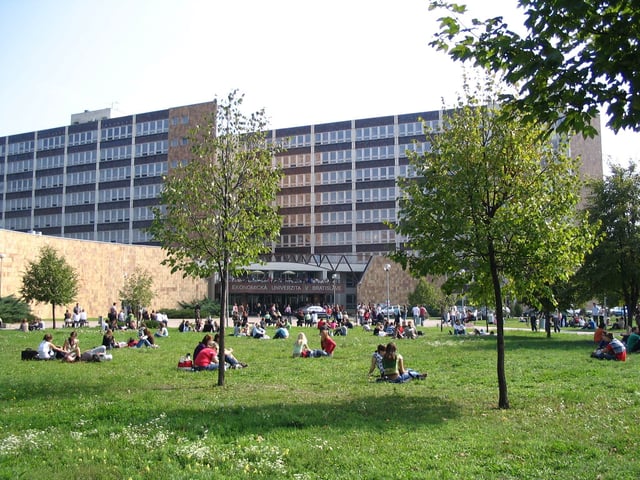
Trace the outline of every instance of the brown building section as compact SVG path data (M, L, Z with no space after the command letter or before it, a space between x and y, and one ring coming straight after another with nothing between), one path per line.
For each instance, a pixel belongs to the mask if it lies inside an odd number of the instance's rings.
M37 261L42 247L48 245L54 248L76 271L79 281L79 289L76 301L86 310L90 318L96 318L100 315L106 315L108 308L114 301L119 304L118 292L124 285L125 275L134 272L137 268L147 271L153 278L153 290L155 294L151 309L176 308L179 301L190 301L208 296L207 281L182 277L180 272L171 275L170 269L160 264L165 257L163 249L156 247L131 245L78 240L0 230L0 253L4 254L1 264L0 296L14 295L19 298L22 284L22 277L27 268L29 262ZM34 314L45 319L50 319L52 315L51 305L33 304L32 309ZM56 308L56 323L58 327L66 309L74 306L75 302L69 305Z
M209 115L214 114L216 107L216 101L173 108L169 109L169 130L168 134L169 146L168 157L169 165L186 160L191 158L190 146L186 140L189 136L191 129L201 124Z
M391 305L409 305L408 298L409 294L413 292L419 280L413 277L398 264L383 256L373 257L360 282L357 287L357 294L358 302L368 304L382 304L386 303L387 297L387 273L384 269L386 264L390 264L390 268L388 276L389 280L389 300Z

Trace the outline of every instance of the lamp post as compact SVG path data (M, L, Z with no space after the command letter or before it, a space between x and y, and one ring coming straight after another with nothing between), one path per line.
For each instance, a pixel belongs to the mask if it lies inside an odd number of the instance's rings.
M0 298L2 298L2 283L3 265L3 261L6 255L4 253L0 253Z
M332 308L332 312L335 308L336 304L336 281L338 277L338 275L334 273L332 276L332 285L333 291L332 304L333 302Z
M386 273L387 298L387 303L386 301L387 307L386 311L387 315L387 323L389 323L389 319L390 297L390 273L391 265L389 264L385 264L384 269Z

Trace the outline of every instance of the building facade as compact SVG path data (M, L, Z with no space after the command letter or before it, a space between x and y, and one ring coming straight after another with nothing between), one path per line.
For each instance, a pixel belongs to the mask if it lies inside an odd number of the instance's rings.
M441 129L442 111L430 111L280 129L269 132L270 140L285 144L287 150L273 159L285 172L277 200L283 221L280 238L264 265L254 266L254 271L263 271L264 277L249 276L234 281L230 287L232 301L253 304L259 301L279 304L324 303L333 302L353 306L370 298L359 298L358 285L372 258L384 255L403 242L385 222L394 222L397 215L399 191L397 179L412 175L406 151L425 152L430 148L423 125L435 132ZM0 137L0 227L10 230L74 239L134 245L154 245L146 229L153 219L151 208L158 205L164 175L172 167L189 158L187 133L202 117L214 111L216 103L210 102L110 119L109 109L73 115L69 126ZM592 177L603 176L600 138L586 139L575 137L570 148L583 159L583 174Z

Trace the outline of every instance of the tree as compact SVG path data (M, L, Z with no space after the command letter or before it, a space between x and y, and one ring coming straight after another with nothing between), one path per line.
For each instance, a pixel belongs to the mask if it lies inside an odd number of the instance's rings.
M600 222L602 240L586 259L585 263L579 274L581 284L590 289L589 293L600 292L610 293L611 297L623 297L629 315L635 315L640 295L640 173L636 171L637 165L632 163L626 168L613 165L611 174L603 180L593 181L592 194L589 200L588 211L593 222Z
M59 256L56 250L50 246L45 246L41 249L38 261L29 262L26 271L23 276L20 293L26 302L50 303L52 307L53 328L56 329L55 306L71 303L75 298L78 290L78 280L76 271L68 264L64 258Z
M197 126L190 134L192 158L189 162L170 171L165 181L161 201L163 208L154 210L155 217L149 230L167 253L165 264L171 265L172 272L180 270L186 275L201 278L208 278L216 274L221 281L221 315L219 348L220 364L224 364L224 328L228 312L227 297L229 277L259 259L259 255L270 252L270 243L278 240L281 222L275 203L282 172L274 165L273 157L281 149L266 138L266 118L263 110L247 116L240 109L244 97L233 91L202 124ZM224 385L224 369L218 369L218 385Z
M478 90L487 98L480 99L465 85L465 96L454 111L443 112L445 126L442 132L427 135L432 150L423 154L409 153L411 166L415 169L415 177L400 179L402 193L396 231L408 239L403 249L394 253L393 258L416 275L430 274L447 276L449 285L466 285L474 299L495 305L497 336L497 367L500 408L509 408L504 360L503 296L505 292L516 299L557 279L565 278L580 266L585 251L589 250L593 237L577 207L580 189L578 161L570 158L541 135L544 126L528 123L522 118L504 119L494 107L495 96L489 86Z
M420 278L413 292L408 295L408 300L411 305L422 305L436 309L442 314L446 309L455 303L455 297L451 295L447 295L440 287L425 278Z
M137 269L132 273L126 277L123 287L119 292L119 296L122 303L131 307L134 313L138 319L142 307L150 305L154 297L154 293L152 289L153 285L153 277L145 270Z
M640 130L640 68L637 60L640 56L640 11L636 2L628 0L519 0L517 5L525 11L526 36L521 36L510 29L501 16L484 20L473 19L469 22L465 17L466 7L438 0L431 0L430 10L443 8L450 13L440 19L440 30L430 45L447 52L453 60L464 61L474 60L475 64L493 72L502 72L506 81L519 87L519 96L506 95L502 100L515 106L527 121L537 120L564 132L580 132L592 137L597 133L590 121L598 115L600 106L605 105L610 119L607 125L617 132L621 129Z

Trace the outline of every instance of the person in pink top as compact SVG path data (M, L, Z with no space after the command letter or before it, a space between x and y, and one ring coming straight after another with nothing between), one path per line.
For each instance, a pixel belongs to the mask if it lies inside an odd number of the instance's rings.
M219 368L218 355L218 347L216 343L211 339L204 348L200 349L194 361L194 366L195 370L216 370Z

